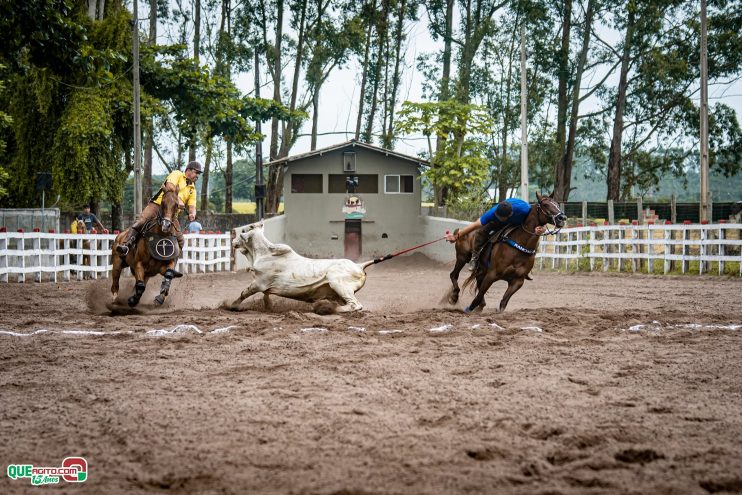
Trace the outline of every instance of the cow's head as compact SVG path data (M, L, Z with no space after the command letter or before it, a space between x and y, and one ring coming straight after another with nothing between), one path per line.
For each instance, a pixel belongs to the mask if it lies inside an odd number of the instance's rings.
M263 220L255 223L248 225L245 230L237 234L233 242L233 247L240 250L248 259L251 266L254 256L254 237L259 234L262 236L264 225Z

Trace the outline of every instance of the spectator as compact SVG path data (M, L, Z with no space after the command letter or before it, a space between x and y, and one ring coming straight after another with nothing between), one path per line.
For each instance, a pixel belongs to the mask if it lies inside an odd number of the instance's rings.
M193 233L199 233L203 228L201 224L198 221L194 220L189 223L188 228L188 232Z
M98 231L104 233L108 231L100 221L96 215L91 212L90 204L83 205L83 213L77 216L77 218L83 221L85 225L87 232L91 232L94 227L98 227Z

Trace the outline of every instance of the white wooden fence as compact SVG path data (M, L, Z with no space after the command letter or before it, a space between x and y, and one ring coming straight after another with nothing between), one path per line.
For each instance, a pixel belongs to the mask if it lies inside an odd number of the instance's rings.
M81 280L85 278L108 278L112 267L112 244L116 235L108 234L75 234L0 232L0 282L51 281L68 281L72 279ZM224 234L186 234L183 252L177 266L178 270L185 273L198 273L227 271L231 270L231 244L230 233Z
M588 270L611 270L654 273L678 272L683 273L734 273L742 277L742 224L671 224L667 225L612 225L581 227L564 229L555 236L548 236L541 241L536 263L541 268Z

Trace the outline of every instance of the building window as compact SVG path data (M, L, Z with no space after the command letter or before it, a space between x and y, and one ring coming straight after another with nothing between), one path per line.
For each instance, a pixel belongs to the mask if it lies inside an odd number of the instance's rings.
M390 193L394 194L399 193L413 193L414 175L385 175L385 193Z
M323 178L322 174L291 174L291 193L323 193Z
M352 173L356 172L356 152L343 152L343 172L348 173Z
M357 194L378 194L378 175L374 174L330 174L328 178L328 193Z

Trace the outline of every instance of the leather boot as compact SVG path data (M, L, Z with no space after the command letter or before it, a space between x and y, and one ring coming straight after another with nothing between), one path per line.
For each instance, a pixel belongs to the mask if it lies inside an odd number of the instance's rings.
M139 237L139 232L133 225L127 233L127 235L121 244L115 248L117 252L121 257L126 257L134 247Z
M469 272L470 271L475 271L477 267L478 264L480 251L479 250L472 252L472 257L468 265Z
M480 228L475 235L475 239L473 247L472 257L469 263L468 267L470 271L476 271L479 260L480 255L488 239L489 233L489 229L485 228Z

